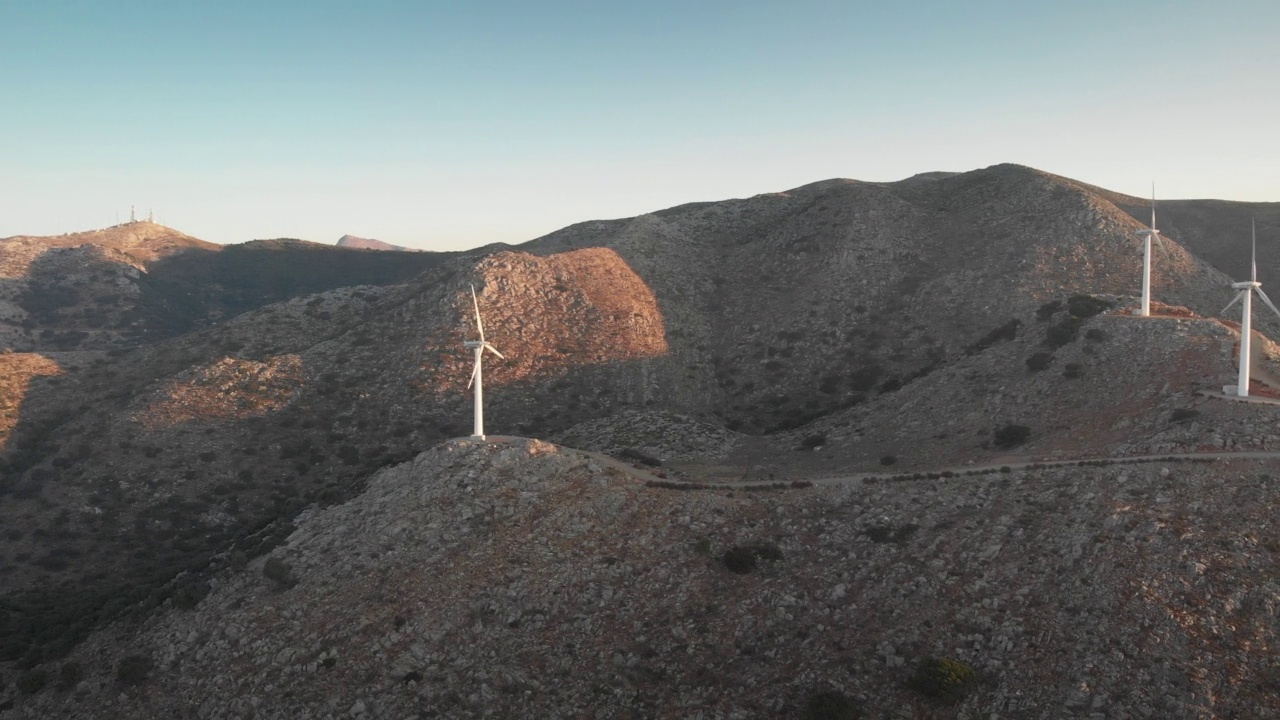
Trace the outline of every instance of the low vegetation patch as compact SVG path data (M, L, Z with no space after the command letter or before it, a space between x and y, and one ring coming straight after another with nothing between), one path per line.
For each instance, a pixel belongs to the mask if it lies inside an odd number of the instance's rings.
M844 694L836 691L825 690L817 692L810 697L801 716L805 720L857 720L864 717L861 704Z
M915 524L905 524L901 525L877 525L866 528L863 532L873 543L891 543L897 545L905 545L918 530L919 526Z
M1113 303L1106 300L1085 294L1075 294L1069 298L1067 304L1068 312L1071 316L1082 319L1086 319L1097 315L1112 307Z
M907 684L909 688L935 701L945 703L953 703L963 699L973 684L976 674L973 667L961 661L949 658L926 657L919 662Z
M1023 444L1029 440L1031 432L1029 427L1023 425L1013 424L1008 424L994 431L994 443L997 448L1007 449L1019 446Z
M966 347L966 355L972 355L977 354L999 342L1012 340L1016 338L1017 332L1022 323L1019 319L1014 318L990 331L977 341Z
M1042 371L1048 368L1051 364L1053 359L1053 354L1046 352L1038 352L1027 358L1026 363L1029 371L1034 372Z
M783 554L780 548L772 543L764 541L745 545L731 547L721 558L726 568L737 574L747 574L755 570L760 560L775 562L782 559Z
M117 670L117 681L122 685L140 685L147 680L153 667L153 662L149 657L141 655L131 655L122 659Z
M617 456L621 459L636 462L652 467L658 467L662 465L662 461L633 448L628 447L618 451Z

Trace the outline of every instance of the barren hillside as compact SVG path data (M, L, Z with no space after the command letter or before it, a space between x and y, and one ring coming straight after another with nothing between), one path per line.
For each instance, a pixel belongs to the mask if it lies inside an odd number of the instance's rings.
M835 707L849 717L1159 717L1164 718L1273 717L1280 712L1274 679L1276 535L1267 508L1277 501L1275 481L1257 463L1158 464L1002 473L956 479L758 493L678 492L646 487L633 478L545 442L519 440L494 445L455 440L378 474L350 503L302 513L291 536L270 554L213 577L205 594L173 599L138 624L117 624L95 635L58 665L22 674L18 684L31 689L5 717L129 718L348 717L828 717Z
M476 286L489 338L508 358L485 360L488 431L564 439L585 447L679 462L686 475L714 465L765 468L776 476L825 476L880 467L886 455L901 473L1021 458L1131 455L1212 448L1263 449L1280 442L1271 409L1199 397L1232 379L1234 329L1209 318L1231 299L1227 276L1173 242L1154 270L1159 307L1186 306L1200 317L1138 319L1122 314L1139 288L1139 223L1099 189L1020 166L1003 165L965 174L930 174L891 184L833 180L752 198L680 206L640 217L578 224L513 249L496 247L460 254L359 252L282 239L212 250L197 244L143 261L108 243L42 251L21 278L10 327L21 327L19 352L1 355L3 456L0 557L0 679L11 683L17 667L51 667L95 627L201 597L209 580L277 546L304 508L339 505L361 495L370 475L470 430L470 353L461 344L475 333L468 286ZM995 433L1010 424L1029 429L1020 443L998 442ZM1048 356L1038 371L1027 362L1040 352ZM1264 332L1280 326L1257 315Z

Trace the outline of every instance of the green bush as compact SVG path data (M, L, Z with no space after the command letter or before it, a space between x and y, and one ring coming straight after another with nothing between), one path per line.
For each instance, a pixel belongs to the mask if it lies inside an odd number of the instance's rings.
M1056 348L1064 346L1075 340L1078 335L1081 321L1078 317L1068 315L1058 323L1049 327L1046 331L1043 343L1046 347Z
M782 550L775 544L763 541L746 545L731 548L722 556L722 560L728 570L740 574L747 574L753 571L758 565L759 560L777 561L782 559L783 555Z
M652 467L658 467L662 465L662 461L646 454L634 448L627 447L618 452L618 457L622 459L640 463Z
M995 447L1006 449L1016 447L1025 443L1030 437L1030 428L1026 426L1014 424L1009 424L996 430L994 434Z
M1041 371L1048 368L1052 362L1054 356L1050 353L1044 352L1038 352L1027 358L1026 363L1029 371L1036 372Z
M1063 377L1070 379L1077 379L1083 377L1083 368L1081 364L1077 363L1069 363L1064 366Z
M873 543L892 543L898 545L904 545L916 532L920 527L915 524L905 524L900 526L886 525L877 525L866 528L863 532Z
M882 456L879 461L881 465L886 466L890 466L895 464L897 460L895 455L887 454Z
M1075 294L1068 299L1068 312L1071 316L1082 319L1090 318L1112 307L1113 303L1099 298L1083 294Z
M826 443L827 437L824 433L810 435L804 438L798 446L796 450L811 450L822 446Z
M908 682L909 688L933 700L948 703L956 702L963 698L970 688L975 678L975 671L969 664L950 658L927 657L920 661Z
M1106 335L1101 329L1095 328L1091 328L1085 332L1085 336L1086 340L1097 342L1100 342L1106 339Z
M722 558L724 565L732 572L739 574L747 574L753 571L757 565L757 560L754 552L745 547L736 546L726 551Z
M1017 330L1022 324L1020 320L1014 318L990 331L977 341L968 346L966 350L966 355L973 355L987 349L998 342L1016 339Z
M131 655L122 659L117 670L117 681L122 685L139 685L147 680L153 667L153 662L149 657L138 655Z
M861 705L855 700L839 692L833 691L819 691L809 698L801 717L805 720L858 720L863 717Z
M70 690L75 688L84 677L83 670L78 663L71 661L62 665L59 671L58 682L59 689Z
M1042 322L1046 322L1055 314L1062 309L1062 302L1058 300L1054 300L1043 304L1037 309L1036 314L1038 320Z
M291 569L287 564L278 558L272 557L265 562L263 569L263 575L270 580L280 589L287 589L296 586L298 582Z
M1190 408L1180 408L1173 411L1170 421L1174 423L1184 422L1198 417L1200 413L1198 410Z
M38 693L44 688L48 680L48 673L42 668L38 668L29 671L19 676L16 682L17 689L24 694L31 695Z

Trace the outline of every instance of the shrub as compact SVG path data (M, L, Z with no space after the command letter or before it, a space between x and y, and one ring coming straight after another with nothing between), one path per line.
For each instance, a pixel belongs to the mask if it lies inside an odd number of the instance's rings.
M1083 377L1083 369L1081 364L1077 363L1069 363L1064 366L1063 377L1070 379L1077 379Z
M811 450L820 447L826 443L827 438L826 434L820 433L807 436L801 442L796 450Z
M879 461L881 465L886 466L890 466L896 464L896 456L887 454L882 456Z
M1030 428L1026 426L1014 424L1008 424L996 430L994 434L994 441L997 448L1012 448L1020 445L1026 442L1030 437Z
M721 557L723 562L730 571L740 574L748 574L756 568L759 560L777 561L782 559L783 553L777 545L769 542L759 542L731 548Z
M907 684L909 688L933 700L950 703L961 700L970 688L974 679L975 671L969 664L950 658L925 657L917 666Z
M905 524L900 526L884 525L878 525L869 527L862 532L874 543L892 543L898 545L904 545L915 533L920 528L916 524Z
M1022 324L1020 320L1014 318L990 331L980 339L966 348L966 355L973 355L985 350L998 342L1016 339L1017 330Z
M84 675L83 670L78 663L71 661L62 665L59 672L58 683L59 688L66 690L74 689L77 684L82 680Z
M1058 323L1049 327L1046 331L1043 345L1054 348L1065 346L1075 340L1078 334L1081 320L1077 317L1069 315Z
M149 657L138 655L131 655L122 659L117 670L117 681L123 685L139 685L146 681L153 667L153 662Z
M1053 358L1052 353L1042 352L1038 352L1027 358L1026 363L1029 371L1036 372L1041 371L1048 368L1052 362Z
M29 671L19 676L16 682L17 689L24 694L31 695L38 693L44 688L48 680L48 674L43 668L37 668Z
M802 715L803 720L858 720L863 717L861 705L855 700L839 692L833 691L819 691L809 698Z
M622 459L634 461L652 467L658 467L662 465L662 461L646 454L634 448L627 447L618 452L618 457Z
M736 546L726 551L722 558L724 565L732 572L739 574L747 574L753 571L757 565L757 560L754 552L745 547Z
M1068 299L1068 312L1072 317L1083 319L1095 316L1112 307L1113 303L1099 298L1083 294L1075 294Z
M1096 342L1100 342L1106 339L1106 335L1101 329L1095 328L1091 328L1085 332L1085 339Z
M1058 300L1054 300L1043 304L1037 309L1036 314L1038 320L1042 322L1048 321L1052 316L1062 309L1062 302Z
M1177 423L1191 420L1201 415L1198 410L1190 408L1180 408L1173 411L1170 422Z
M298 582L291 569L287 564L278 558L272 557L265 562L263 569L263 573L265 577L274 582L279 589L286 589L294 587Z

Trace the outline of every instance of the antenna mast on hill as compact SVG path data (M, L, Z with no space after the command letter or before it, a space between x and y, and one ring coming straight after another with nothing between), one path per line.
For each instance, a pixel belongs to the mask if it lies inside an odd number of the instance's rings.
M130 218L130 223L136 222L136 218L135 209L133 205L131 205Z
M149 210L148 215L147 222L150 223L154 222L153 218L154 216L153 210Z

